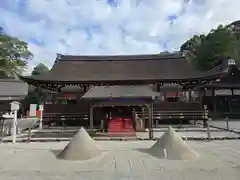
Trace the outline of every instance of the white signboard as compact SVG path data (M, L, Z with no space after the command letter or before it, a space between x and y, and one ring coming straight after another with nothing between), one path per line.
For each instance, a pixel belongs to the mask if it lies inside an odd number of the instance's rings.
M10 103L11 107L11 110L14 111L18 111L20 107L20 103L16 101L14 101Z
M39 108L40 111L43 111L44 110L44 106L42 105L40 105Z
M36 116L36 112L37 106L36 104L30 104L30 108L29 115L31 117L35 117Z
M215 95L218 96L227 96L232 95L232 91L227 89L223 89L219 90L215 90Z

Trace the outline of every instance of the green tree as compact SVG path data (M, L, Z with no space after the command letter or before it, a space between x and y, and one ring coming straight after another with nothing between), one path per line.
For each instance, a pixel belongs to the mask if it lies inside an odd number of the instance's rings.
M14 37L9 36L4 33L3 28L0 28L0 69L5 72L7 76L14 76L16 73L20 75L27 66L28 60L30 60L33 56L31 52L29 51L27 43Z
M39 75L49 71L48 67L42 63L40 63L35 67L34 68L32 72L32 75Z
M227 24L227 28L233 32L235 34L236 38L233 42L233 53L232 57L237 60L238 60L237 63L239 63L240 59L240 21L236 21L232 23L228 25Z
M33 87L30 89L35 89L33 91L29 93L28 97L28 101L30 104L33 103L40 104L42 101L44 97L44 93L42 89L38 87ZM32 75L39 75L45 73L49 71L48 67L42 63L39 63L39 64L35 66L32 72Z
M192 63L198 68L202 70L207 70L214 66L214 65L219 58L228 57L230 57L229 56L233 58L238 59L235 55L236 39L237 41L236 35L232 30L226 26L224 26L220 25L217 29L214 29L210 31L207 35L200 35L198 36L196 35L186 42L181 46L181 50Z
M1 35L5 34L4 30L1 26L0 28L0 35Z
M190 61L192 63L197 66L197 54L200 48L205 37L205 35L194 35L194 36L183 44L180 49L183 53Z

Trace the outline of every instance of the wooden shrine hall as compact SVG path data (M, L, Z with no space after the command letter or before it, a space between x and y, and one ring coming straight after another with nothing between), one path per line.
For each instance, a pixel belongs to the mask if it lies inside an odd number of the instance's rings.
M135 117L133 113L135 112L138 107L143 107L147 108L147 115L149 131L149 137L153 137L152 129L153 105L154 101L159 95L159 93L153 91L149 86L145 85L137 86L124 85L120 86L94 86L81 98L91 100L89 116L90 126L90 131L94 128L93 110L98 107L102 108L103 107L118 107L117 112L112 109L109 111L110 115L107 115L115 118L110 118L110 122L108 126L108 133L112 133L116 132L118 133L122 131L125 133L128 132L135 132L133 131L127 131L131 129L126 128L122 128L123 125L118 126L115 122L116 122L116 115L118 118L126 118L130 120L129 124L131 124L132 128L138 130L143 130L143 122L138 122L145 119L145 118L140 119ZM135 118L132 122L131 120L133 116ZM126 108L120 108L124 106ZM136 123L137 125L132 126Z
M10 112L10 102L12 101L16 101L23 102L28 93L28 84L18 79L11 78L6 76L6 73L2 70L0 70L0 114L3 113Z
M204 109L203 97L208 89L213 92L212 95L220 88L223 82L228 89L238 89L240 83L239 70L233 60L226 59L220 62L214 67L208 71L199 71L180 53L165 54L118 56L84 56L62 55L58 54L52 69L48 72L40 75L30 76L20 76L21 79L29 84L43 89L47 89L49 93L45 93L43 102L45 106L44 111L44 115L47 120L51 115L51 119L55 118L59 120L63 116L65 118L74 119L75 124L89 126L92 130L94 126L101 127L101 120L104 115L99 115L102 110L98 108L93 112L94 107L105 106L131 106L133 111L140 116L144 117L146 113L137 107L146 104L153 109L148 111L146 119L149 123L144 124L144 128L147 127L150 129L155 126L164 121L168 122L172 119L185 119L190 120L195 118L204 119L206 116Z

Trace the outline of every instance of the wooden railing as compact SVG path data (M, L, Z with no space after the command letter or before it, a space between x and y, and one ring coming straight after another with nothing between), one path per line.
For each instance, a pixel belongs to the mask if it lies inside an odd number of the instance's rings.
M225 118L232 119L236 119L236 120L240 119L240 112L225 112L223 113L224 117Z
M44 107L44 113L47 114L52 114L56 113L54 114L61 113L63 114L68 113L75 113L84 112L88 112L89 108L88 104L84 104L84 103L82 104L45 104Z
M175 122L179 124L193 120L201 120L205 122L208 120L208 114L207 109L202 108L200 103L178 102L162 102L157 104L154 104L153 109L153 121L155 126L163 122ZM89 121L88 105L86 104L76 105L50 105L45 108L43 116L43 123L49 126L53 125L60 126L89 126ZM141 108L137 109L136 107L136 111L139 117L148 120L148 111L146 107L142 113ZM100 116L96 111L95 116L95 120L96 125L101 123L96 121ZM53 107L52 111L49 107L51 106ZM147 121L144 121L147 127Z
M153 117L154 127L158 127L159 124L164 123L170 124L173 123L179 124L181 127L183 123L189 123L190 120L193 120L196 124L196 121L200 120L204 122L203 123L205 126L207 119L208 121L208 110L201 107L201 105L197 103L196 104L190 103L165 103L158 104L154 105L153 112ZM143 113L140 111L137 112L138 116L144 118L142 119L148 120L148 112L147 108L144 108ZM145 125L147 126L147 122Z
M43 123L44 125L48 125L49 127L54 125L55 126L88 126L89 123L88 120L89 119L88 114L87 115L84 111L83 113L52 113L44 114L43 117Z

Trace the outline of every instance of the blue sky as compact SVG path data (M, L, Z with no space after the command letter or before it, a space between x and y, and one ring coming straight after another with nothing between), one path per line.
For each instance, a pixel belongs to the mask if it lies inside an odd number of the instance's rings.
M240 0L0 0L0 24L8 34L15 36L28 42L30 50L34 53L34 59L29 63L30 67L29 70L38 63L42 62L51 67L56 57L56 53L84 55L95 55L99 54L103 55L120 54L141 54L158 53L162 51L174 51L178 50L181 44L195 34L205 33L221 24L226 24L240 19Z

